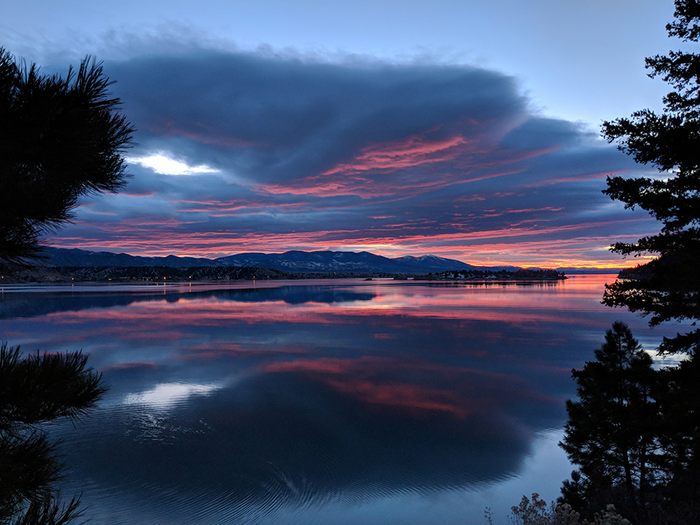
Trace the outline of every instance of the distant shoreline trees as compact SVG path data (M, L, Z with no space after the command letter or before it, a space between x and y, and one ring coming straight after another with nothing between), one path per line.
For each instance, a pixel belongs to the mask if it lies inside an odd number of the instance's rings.
M351 278L378 278L411 279L419 281L435 281L484 283L523 282L552 282L566 279L565 275L555 270L536 270L530 269L514 271L466 270L441 272L424 275L387 272L366 272L356 271L334 272L292 272L254 266L210 266L188 267L142 266L87 266L75 267L65 266L57 267L43 266L32 268L18 268L6 273L2 276L2 282L9 283L35 282L40 283L116 282L154 282L158 281L179 282L242 280L263 279L328 279Z

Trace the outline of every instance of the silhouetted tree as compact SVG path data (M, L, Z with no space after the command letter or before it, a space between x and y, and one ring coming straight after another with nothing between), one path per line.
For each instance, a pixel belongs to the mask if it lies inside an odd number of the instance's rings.
M41 234L57 227L69 220L80 196L95 192L116 191L125 184L125 162L121 153L129 146L134 129L117 110L119 99L109 97L110 80L103 74L102 65L87 57L75 72L71 67L65 77L40 75L37 65L20 65L6 50L0 47L0 267L27 263L27 259L39 255L38 239ZM0 346L0 523L33 524L61 524L70 522L80 515L78 499L62 505L52 485L60 475L61 467L56 458L54 447L37 425L60 417L78 418L94 405L105 390L99 375L86 368L87 357L78 353L32 355L21 360L19 350Z
M658 257L636 269L623 272L614 284L607 285L603 301L610 306L625 306L631 310L652 315L650 324L655 325L665 321L700 318L700 274L696 267L700 253L700 54L672 50L668 55L646 58L646 66L651 77L659 76L674 89L664 97L664 109L661 115L647 109L635 112L631 117L603 123L603 132L608 141L617 143L620 149L642 164L651 164L662 173L662 177L625 179L621 177L608 178L605 193L613 199L623 201L627 208L641 207L663 223L660 234L642 238L636 243L616 243L611 250L624 255L654 254ZM697 43L700 36L700 3L696 0L675 0L675 21L666 26L669 35L690 43ZM700 349L700 329L664 341L659 349L664 352L691 352Z
M700 317L700 274L697 270L697 262L700 258L700 54L673 50L667 55L647 58L646 65L652 77L659 76L674 89L664 97L664 111L660 114L647 110L637 111L628 119L623 118L603 124L603 132L609 141L617 142L620 149L633 157L638 162L656 167L663 175L656 178L609 178L606 194L625 203L628 208L641 207L663 223L660 234L642 238L635 244L616 243L612 250L625 255L653 254L655 259L634 269L622 271L614 284L606 286L603 302L610 306L621 306L650 316L651 326L672 320L691 320L694 324ZM663 480L655 504L664 513L656 518L659 523L700 523L700 460L697 453L700 428L700 330L692 329L686 333L663 339L659 352L685 352L690 356L677 367L660 371L658 399L660 424L658 438L662 449L657 458ZM669 35L690 44L698 44L700 37L700 3L696 0L675 0L675 20L666 26Z
M657 377L650 356L645 352L624 323L616 322L606 334L604 344L595 352L596 360L585 364L582 370L573 370L572 374L578 385L579 401L567 401L566 407L569 417L562 445L572 463L580 466L580 472L573 474L572 481L566 482L563 491L563 500L584 516L592 518L594 513L605 509L607 504L614 503L624 516L644 516L650 487L655 486L658 445L659 416L654 397Z
M0 523L67 523L79 515L78 502L75 498L65 506L61 505L52 485L60 476L61 466L57 460L54 446L36 425L60 418L78 419L93 407L106 390L99 374L86 367L87 357L80 352L51 354L34 354L21 358L19 348L9 348L3 343L0 347Z
M700 523L700 363L696 357L681 362L677 367L663 369L658 372L660 388L657 396L660 416L659 441L662 448L659 463L663 476L664 487L658 494L657 506L661 508L665 517L663 523L674 524L693 524Z
M116 191L124 185L125 165L122 153L129 146L134 128L116 110L120 100L109 96L108 87L112 84L103 73L102 65L89 57L82 61L77 72L70 68L66 77L41 75L36 65L22 66L4 49L0 47L0 265L22 262L40 252L37 242L40 235L66 222L81 195L105 191Z

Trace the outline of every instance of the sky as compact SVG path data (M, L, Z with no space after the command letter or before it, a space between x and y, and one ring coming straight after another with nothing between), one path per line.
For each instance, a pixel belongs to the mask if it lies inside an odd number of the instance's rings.
M122 111L137 129L134 146L126 152L130 182L119 194L90 195L82 199L72 223L43 239L45 245L141 255L221 256L244 252L280 253L289 250L367 251L390 257L433 254L479 265L622 267L640 262L609 253L609 244L656 233L660 225L641 210L632 211L602 194L607 176L655 175L654 169L638 165L600 137L600 124L645 108L658 110L668 86L645 75L644 58L681 47L666 35L665 24L673 19L673 3L668 0L500 0L488 3L474 0L349 0L169 1L0 0L0 44L15 56L40 65L45 73L62 74L88 54L103 62Z

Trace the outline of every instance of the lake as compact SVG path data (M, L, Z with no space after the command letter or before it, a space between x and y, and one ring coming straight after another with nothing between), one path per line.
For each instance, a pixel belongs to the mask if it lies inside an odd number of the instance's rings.
M649 329L644 318L600 305L604 282L612 282L615 276L574 276L565 281L497 284L450 283L376 280L267 281L223 284L4 286L0 292L0 339L28 351L84 351L110 388L99 408L81 422L49 425L51 438L63 440L59 450L67 472L61 488L67 498L81 491L92 523L127 524L154 523L183 524L238 523L281 524L485 524L484 509L490 507L494 524L506 524L510 507L535 491L551 502L572 469L558 445L566 419L565 400L576 395L570 371L592 358L614 320L625 320L645 347L652 350L664 335L675 335L677 326Z

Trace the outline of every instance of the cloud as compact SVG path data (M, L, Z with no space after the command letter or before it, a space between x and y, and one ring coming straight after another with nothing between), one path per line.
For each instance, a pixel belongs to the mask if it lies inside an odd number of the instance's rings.
M457 136L471 130L483 135L517 119L525 111L526 101L518 92L513 78L474 68L438 66L395 66L372 63L349 66L260 57L255 55L198 50L189 55L139 58L109 65L110 74L119 80L114 91L124 99L124 109L139 127L141 148L147 151L163 144L183 146L180 155L191 158L190 164L204 163L215 153L218 164L253 182L279 182L332 171L339 162L351 162L358 153L381 144L407 140L415 135L430 133L438 140L457 140Z
M126 157L126 161L133 164L138 164L145 167L150 168L157 174L182 175L189 175L201 173L214 173L218 171L205 165L194 166L190 166L185 163L167 156L159 153L155 153L148 156L138 157Z
M153 43L139 54L105 64L125 113L138 129L135 148L129 153L133 176L124 194L94 197L77 211L76 223L49 239L48 244L144 254L217 255L248 251L280 252L290 249L367 249L386 255L444 253L443 246L463 246L466 263L554 265L552 255L517 249L520 241L559 241L589 235L608 244L617 240L633 240L654 228L652 220L614 205L601 193L606 176L638 170L632 161L598 138L596 132L574 123L534 113L513 76L474 67L439 64L390 64L363 58L333 62L292 54L211 49L185 44L168 53ZM586 264L611 262L615 257L591 250L555 258ZM478 252L480 238L511 245L511 254Z

